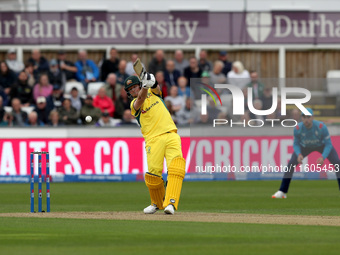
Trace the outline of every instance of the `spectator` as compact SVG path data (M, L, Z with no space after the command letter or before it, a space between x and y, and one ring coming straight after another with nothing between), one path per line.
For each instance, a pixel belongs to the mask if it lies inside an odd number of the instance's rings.
M56 110L52 110L50 113L49 118L50 122L49 120L49 125L54 127L63 126L63 125L59 120L59 112Z
M84 99L80 98L78 90L76 87L73 87L71 90L71 95L70 99L71 103L71 106L76 109L78 114L79 114L83 104L83 100Z
M190 86L190 78L200 78L202 74L202 72L198 65L198 62L196 58L195 57L191 57L189 60L189 67L185 68L184 73L185 78L187 79L189 83L189 88Z
M1 95L0 97L0 120L1 122L4 118L5 112L3 105L3 99Z
M39 97L38 97L36 101L37 103L35 108L34 111L37 112L38 116L38 118L39 122L43 122L44 124L48 124L49 118L49 116L51 109L47 104L47 101L45 97L41 96Z
M122 121L116 124L118 125L115 126L126 126L131 125L136 126L136 119L135 121L133 114L132 116L131 111L130 109L126 109L123 114Z
M158 83L160 87L160 89L162 93L163 98L167 97L168 95L168 87L165 81L163 72L162 71L158 71L155 76L155 78Z
M135 74L135 72L133 66L134 62L137 60L138 56L138 54L136 53L132 53L130 58L131 60L127 63L125 71L128 76L130 76L134 74Z
M116 73L118 70L118 66L120 61L118 57L118 53L116 49L115 48L111 48L110 53L110 58L105 60L102 65L101 68L101 80L104 81L106 80L109 73Z
M164 54L163 50L157 50L152 60L150 61L148 71L149 72L154 74L160 71L164 72L166 69L166 61L164 58Z
M168 110L171 116L171 117L175 124L177 124L177 121L175 113L173 109L173 107L171 101L167 100L164 101L166 107L167 107Z
M52 95L53 90L53 86L49 83L48 75L46 74L42 74L39 79L39 83L36 84L33 89L33 96L35 101L36 101L38 97L42 96L46 98Z
M62 84L65 85L66 81L75 80L76 78L77 68L73 62L66 60L66 52L62 50L61 49L58 53L57 57L58 67L62 75Z
M94 82L98 80L99 76L99 70L96 64L92 60L88 59L87 52L84 50L79 50L78 53L78 60L75 64L77 71L76 76L77 80L83 83L85 90L87 90L87 86L89 82Z
M19 74L17 82L14 84L11 90L10 95L11 98L18 98L23 106L28 106L34 103L32 91L33 91L32 87L28 85L28 77L25 71L21 71Z
M190 97L190 89L187 85L187 80L184 76L180 76L182 77L179 77L178 82L179 87L178 88L178 95L181 96L186 97L186 98Z
M187 97L185 101L185 106L180 109L176 114L177 122L178 125L183 125L181 126L188 125L194 122L194 120L193 116L191 112L192 101L190 97Z
M100 109L93 106L93 99L91 95L87 95L86 100L85 98L84 104L81 109L80 113L80 117L82 121L83 124L90 125L94 125L98 121L102 114ZM92 117L92 121L90 122L86 122L85 120L86 116L90 116Z
M210 82L213 84L225 84L226 82L226 77L222 71L224 67L224 65L222 61L217 60L217 61L214 62L214 66L212 71L209 72L210 76Z
M52 103L51 109L56 108L58 110L62 105L62 101L63 103L64 99L63 93L59 86L54 86L53 89L52 95L51 99Z
M251 82L247 84L247 88L248 87L252 88L252 92L253 100L257 99L261 99L263 98L264 84L258 81L258 75L256 71L251 71L250 75L251 79Z
M34 76L34 65L32 63L28 62L27 62L25 66L25 71L28 77L28 85L32 87L36 84L36 80Z
M271 108L272 104L272 89L270 88L265 88L263 92L262 103L262 109L265 109L266 110Z
M0 64L0 85L7 96L8 94L9 96L11 88L16 81L17 78L16 77L15 73L11 70L9 68L5 61L1 61Z
M172 105L172 108L173 112L178 112L184 105L184 101L183 97L179 96L178 93L178 87L176 86L172 86L170 89L170 95L164 98L165 101L170 101Z
M34 127L40 126L44 126L44 123L38 120L38 116L37 112L33 111L28 114L28 119L27 126L36 126Z
M23 111L22 111L21 107L22 108L20 101L18 98L13 98L12 101L12 110L13 122L13 126L24 126L27 124L28 118L27 113Z
M121 88L122 86L119 84L117 84L117 78L116 74L112 73L110 73L107 77L106 82L104 86L106 91L106 94L114 101L119 97Z
M180 73L180 75L184 75L184 71L189 65L189 61L185 59L184 58L183 51L181 50L176 50L174 55L174 59L175 69L179 71Z
M25 67L22 61L17 60L17 56L16 51L14 48L10 48L7 53L7 57L6 62L10 70L11 69L15 74L19 74Z
M180 73L179 71L175 69L175 66L174 61L170 60L168 60L166 64L166 71L164 73L165 80L170 86L174 86L174 85L178 86L178 78L180 77Z
M222 61L224 65L222 72L226 77L228 73L229 72L230 72L232 68L232 64L229 60L228 62L228 55L227 51L220 51L219 54L218 60Z
M124 111L131 108L130 107L131 99L130 101L125 90L123 86L121 89L120 95L116 101L115 102L115 111L114 118L121 119L122 119Z
M301 122L301 113L297 108L293 108L295 109L292 109L290 115L290 119L293 119L298 122Z
M127 73L125 72L126 68L126 62L125 60L121 60L119 63L118 68L118 72L116 72L117 79L117 83L123 86L124 82L128 77Z
M255 115L254 113L250 112L249 117L250 115L250 119L257 119L253 121L252 125L257 126L261 126L265 119L265 116L261 115ZM263 105L261 100L259 99L255 99L253 102L253 107L257 110L261 110L263 109Z
M111 98L109 98L106 94L105 87L101 87L98 92L93 101L93 105L98 108L103 112L107 111L110 115L112 118L115 110L114 103Z
M208 60L207 51L205 50L201 50L199 55L200 55L199 63L198 63L200 70L205 71L211 71L212 69L212 63L209 61Z
M66 82L66 80L63 81L62 74L58 66L58 63L56 59L53 59L49 62L50 70L48 73L49 82L54 86L59 86L61 90L64 90Z
M218 115L219 115L221 111L217 108L216 107L215 103L211 97L206 98L208 99L207 102L208 100L207 112L209 115L209 122L212 123L214 119L218 119Z
M116 124L115 120L112 118L111 118L109 113L105 111L102 114L101 118L99 120L96 124L96 126L105 127L114 127Z
M44 58L41 54L39 49L33 49L31 53L31 56L28 61L29 62L33 65L33 75L36 81L39 77L41 73L47 73L49 70L49 64L46 58Z
M5 112L3 118L4 119L0 119L1 123L0 121L0 126L13 126L13 115L12 117L11 113Z
M232 66L232 70L228 73L227 77L228 79L228 83L231 84L238 86L241 90L242 89L250 82L250 76L248 71L244 69L244 68L243 64L239 61L235 61Z
M63 100L62 107L58 110L59 116L59 121L64 124L67 125L75 125L77 124L78 116L77 110L71 105L71 100L67 98Z

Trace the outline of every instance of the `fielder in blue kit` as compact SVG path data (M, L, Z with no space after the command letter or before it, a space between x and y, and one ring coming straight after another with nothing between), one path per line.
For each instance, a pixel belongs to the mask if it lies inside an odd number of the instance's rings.
M340 160L338 155L332 144L330 136L328 130L326 126L323 122L319 121L313 119L313 113L312 109L308 108L306 109L312 114L309 116L302 114L302 122L298 123L294 130L294 143L293 145L294 151L289 162L287 166L288 171L284 173L280 188L271 198L286 198L290 183L292 177L297 165L302 163L303 158L307 156L314 151L318 152L322 155L317 159L316 164L321 167L323 164L326 157L332 165L333 164L336 175L338 182L339 188L340 190L340 175L339 170Z

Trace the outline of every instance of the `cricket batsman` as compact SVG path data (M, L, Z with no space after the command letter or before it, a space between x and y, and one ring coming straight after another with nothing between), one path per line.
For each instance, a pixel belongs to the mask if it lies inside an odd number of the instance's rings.
M162 98L162 94L159 86L153 74L146 73L141 81L137 76L131 76L126 79L124 83L127 94L133 98L130 106L131 110L131 114L135 116L137 120L146 143L145 148L147 156L148 171L145 175L145 183L149 190L151 200L151 204L143 210L145 214L152 214L160 209L164 209L164 214L174 214L174 211L178 209L178 205L183 181L185 174L185 168L186 162L182 155L181 144L181 140L177 132L177 128L172 119L170 114L167 109ZM164 157L166 159L168 174L166 190L162 176Z
M338 181L339 188L340 190L340 176L339 169L340 161L337 153L332 144L330 136L328 130L326 126L323 122L314 120L313 117L313 112L311 108L307 108L308 112L312 115L306 115L302 114L302 122L298 123L294 130L294 141L293 145L294 151L289 162L287 166L288 171L284 173L280 188L271 198L286 198L290 183L294 172L297 165L302 163L303 158L315 151L320 153L322 155L317 159L316 163L320 168L323 164L326 157L334 167L334 171L336 172L336 176Z

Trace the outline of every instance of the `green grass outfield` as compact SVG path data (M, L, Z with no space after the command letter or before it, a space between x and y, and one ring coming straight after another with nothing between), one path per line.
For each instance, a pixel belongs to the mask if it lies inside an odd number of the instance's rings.
M339 254L340 227L330 226L316 226L228 223L186 222L152 221L76 219L18 218L0 217L0 254L36 254L40 253L53 254L183 254L329 254ZM271 195L278 189L280 181L241 181L219 182L185 182L183 187L180 208L180 212L204 212L305 215L340 216L340 195L336 181L301 181L293 180L288 198L284 200L271 199ZM51 183L51 211L58 212L83 211L141 211L149 203L148 192L145 183ZM0 213L19 212L29 212L29 184L0 184ZM45 196L42 204L45 206Z

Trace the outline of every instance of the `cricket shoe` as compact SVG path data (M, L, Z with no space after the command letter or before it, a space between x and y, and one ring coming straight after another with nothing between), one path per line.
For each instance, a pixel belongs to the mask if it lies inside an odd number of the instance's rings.
M171 204L169 204L164 210L164 212L165 214L169 214L173 215L175 210L173 205Z
M283 192L279 190L280 191L277 191L274 195L273 193L272 198L287 198L287 197L286 193Z
M147 214L154 214L158 209L158 207L154 205L151 205L149 206L144 209L144 213Z

